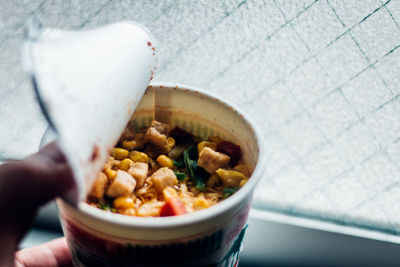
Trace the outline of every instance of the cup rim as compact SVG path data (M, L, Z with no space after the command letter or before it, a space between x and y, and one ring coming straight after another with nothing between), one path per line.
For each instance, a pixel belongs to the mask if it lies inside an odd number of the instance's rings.
M164 82L153 82L148 85L154 87L174 88L178 90L185 90L195 92L229 108L243 118L244 121L251 127L257 142L259 154L254 170L247 183L237 192L230 197L213 206L206 209L179 216L161 217L143 217L129 216L106 212L90 205L83 201L79 203L76 210L97 220L124 227L155 228L167 228L181 226L205 221L224 213L224 212L237 205L249 195L254 188L256 184L260 179L265 168L264 142L262 133L255 123L253 119L248 116L245 112L235 105L227 101L212 93L196 87L180 84ZM58 199L65 205L70 206L64 200Z

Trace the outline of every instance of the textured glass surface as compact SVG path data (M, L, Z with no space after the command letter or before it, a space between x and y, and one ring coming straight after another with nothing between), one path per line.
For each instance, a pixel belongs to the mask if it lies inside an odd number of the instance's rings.
M126 19L137 21L148 27L157 39L161 59L155 80L181 83L201 87L219 94L248 112L264 131L267 151L268 168L256 194L255 206L297 215L328 220L343 224L356 225L393 233L400 231L400 211L397 207L400 199L400 105L398 97L400 92L400 0L384 1L375 0L361 1L327 0L321 1L258 0L174 1L113 1L107 0L85 1L16 0L0 2L0 153L1 157L21 157L36 150L46 124L36 102L28 79L23 73L20 63L20 50L25 20L34 12L46 26L73 29L89 29L103 24Z

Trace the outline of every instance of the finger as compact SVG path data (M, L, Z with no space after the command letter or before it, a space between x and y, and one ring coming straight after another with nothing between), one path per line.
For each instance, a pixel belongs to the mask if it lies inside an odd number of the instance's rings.
M17 162L4 163L0 168L0 193L0 200L14 204L14 206L20 203L26 206L38 206L43 204L55 197L60 195L65 191L73 187L74 184L71 172L67 164L53 163L46 163L30 159Z
M18 251L15 255L15 267L42 267L44 266L49 267L62 267L73 266L72 263L70 252L69 252L65 238L59 238L39 246L25 249Z
M37 166L32 166L31 170L40 171L36 177L41 177L40 181L42 185L39 189L44 200L45 201L60 195L67 190L75 186L74 181L72 178L72 171L71 171L64 155L60 149L55 141L53 141L45 146L37 153L33 155L28 159L31 163Z
M31 157L38 157L45 160L48 160L56 162L65 163L66 161L66 159L64 155L55 140L52 142L46 145L37 153L32 155Z
M57 196L61 196L65 192L75 186L71 171L56 143L52 142L37 153L21 161L8 162L0 166L0 208L2 208L2 203L11 203L14 209L6 209L5 213L12 215L11 218L18 217L22 217L27 215L21 211L30 209L34 211L40 206Z
M30 196L35 198L35 202L39 204L43 204L57 196L60 196L61 194L74 186L74 181L72 178L72 173L68 165L64 163L63 164L57 163L49 163L48 165L42 166L33 161L30 162L25 162L25 168L30 175L28 181L25 182L29 184L24 190L28 190L30 192L25 192L26 196Z

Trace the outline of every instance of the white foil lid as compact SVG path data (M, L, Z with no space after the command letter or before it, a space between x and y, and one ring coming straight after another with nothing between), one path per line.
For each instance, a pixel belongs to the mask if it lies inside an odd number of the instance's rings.
M54 29L43 29L37 21L31 20L28 24L27 32L22 55L24 66L31 75L33 84L42 109L50 125L56 133L58 142L66 157L72 169L77 188L67 193L63 198L74 205L85 199L88 192L91 188L98 172L100 171L108 156L127 124L151 79L157 63L157 53L154 40L148 31L144 27L133 22L122 22L87 31L66 31Z

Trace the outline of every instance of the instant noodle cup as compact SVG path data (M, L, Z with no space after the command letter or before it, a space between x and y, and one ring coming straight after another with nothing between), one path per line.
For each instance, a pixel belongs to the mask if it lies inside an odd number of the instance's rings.
M244 162L253 173L247 182L243 187L230 197L209 208L185 215L166 217L141 217L129 216L107 212L81 201L76 208L61 199L57 199L63 229L75 266L237 266L243 238L246 228L246 223L254 190L264 171L264 156L262 135L251 119L241 111L210 93L191 87L172 84L152 84L147 89L133 116L129 122L136 129L150 124L153 119L169 124L171 128L178 126L204 139L210 136L218 136L239 145L242 149Z

